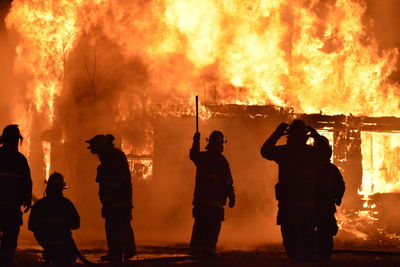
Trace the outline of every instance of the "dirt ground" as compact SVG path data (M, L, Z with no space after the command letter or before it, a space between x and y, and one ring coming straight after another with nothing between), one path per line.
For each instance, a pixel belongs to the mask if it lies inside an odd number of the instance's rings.
M352 249L342 244L334 253L331 262L327 263L314 263L292 264L289 263L281 246L279 245L270 245L262 247L249 251L227 251L221 250L213 259L203 260L192 259L189 255L186 245L177 245L172 247L166 247L144 246L138 248L139 253L136 257L125 263L117 265L99 263L99 257L105 253L104 249L82 249L81 252L91 261L98 264L98 266L200 266L227 266L232 267L241 266L347 266L372 266L376 267L385 266L400 266L400 252L395 248L390 248L365 249L359 246ZM41 250L37 247L32 248L23 248L18 250L15 259L16 266L46 266L41 257ZM83 266L82 262L78 260L75 266Z

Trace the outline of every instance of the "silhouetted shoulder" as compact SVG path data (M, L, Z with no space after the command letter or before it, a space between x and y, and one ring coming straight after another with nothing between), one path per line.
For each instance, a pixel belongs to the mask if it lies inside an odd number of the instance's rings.
M220 158L221 162L225 163L224 164L229 166L229 164L228 160L224 155L220 154Z
M40 198L42 199L37 200L33 205L31 209L32 209L31 212L31 214L33 210L37 208L42 206L45 202L45 198Z
M42 208L47 209L48 206L59 206L61 210L62 209L73 207L74 207L74 204L68 198L62 197L55 200L47 197L44 197L36 201L32 207L32 209L40 209Z
M261 153L262 157L268 159L268 160L272 160L278 162L285 158L287 153L288 153L288 146L286 145L280 145L276 146L263 146L261 149Z
M120 157L125 158L126 158L126 155L125 154L121 149L115 148L114 151L115 154Z
M342 178L340 179L344 179L342 177L342 175L340 171L336 165L330 162L326 165L328 165L329 171L335 174L336 176Z
M25 162L23 163L27 163L27 159L26 158L21 152L17 151L10 151L2 147L0 147L0 157L9 157L11 156L18 159L19 160Z
M28 160L26 158L21 152L17 151L17 153L20 158L25 160L26 161Z
M27 164L27 159L26 158L21 152L17 151L16 152L16 157L22 161Z
M116 162L120 163L118 164L123 164L124 166L123 168L127 167L127 158L124 152L121 150L117 148L115 148L113 153L113 157L115 157Z
M192 151L191 149L190 154L190 158L195 164L196 165L202 162L206 159L209 158L209 154L208 151Z
M197 152L199 156L204 157L208 157L209 153L208 151L200 151L198 152Z
M65 197L62 197L62 201L64 202L64 205L69 206L75 207L74 206L74 205L72 201Z

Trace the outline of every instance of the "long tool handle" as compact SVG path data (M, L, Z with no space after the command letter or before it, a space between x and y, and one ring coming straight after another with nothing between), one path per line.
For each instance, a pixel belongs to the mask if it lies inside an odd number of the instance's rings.
M199 125L198 121L199 117L198 112L198 95L195 96L196 108L196 132L199 132Z

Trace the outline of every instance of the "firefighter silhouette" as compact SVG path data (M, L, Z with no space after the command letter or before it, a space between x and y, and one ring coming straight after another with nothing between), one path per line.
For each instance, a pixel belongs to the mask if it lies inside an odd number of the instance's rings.
M63 191L66 187L63 176L59 173L55 172L49 176L46 183L45 196L37 201L32 207L28 224L28 229L33 232L38 243L44 248L43 257L47 263L59 266L71 266L76 260L79 254L72 236L71 230L79 229L80 225L80 217L72 202L63 196Z
M192 255L196 256L205 257L210 256L214 254L221 227L221 223L224 219L224 208L228 197L230 209L235 206L235 196L232 177L228 161L222 154L225 142L223 133L219 131L213 131L210 136L206 147L206 151L200 151L200 132L195 132L193 139L193 143L189 156L196 166L196 177L193 202L193 211L194 223L190 245Z
M97 135L86 141L89 145L88 148L93 154L97 154L101 163L97 168L97 174L96 181L99 185L99 196L102 206L102 215L105 220L105 228L108 247L108 254L101 257L101 261L118 262L128 259L136 255L136 248L133 230L131 226L132 214L132 190L131 175L126 155L120 150L114 147L113 141L115 139L113 135L109 134L105 135Z
M323 161L317 182L317 197L316 202L317 206L316 215L317 219L316 230L316 252L319 260L329 260L331 256L333 247L333 236L337 235L338 229L337 222L334 215L336 211L336 206L340 206L345 190L345 183L342 175L338 168L334 164L330 162L331 153L329 153ZM328 139L325 137L321 136L319 144L324 149L331 151Z
M282 122L265 142L261 148L261 156L267 159L275 161L279 166L278 182L275 187L276 198L278 201L278 208L277 224L281 226L281 232L286 253L291 261L305 261L312 260L315 256L315 236L316 214L317 183L319 172L324 160L330 155L331 151L329 147L318 145L321 141L321 137L315 129L305 124L302 120L296 119L290 125ZM278 140L285 135L287 136L287 141L285 145L276 145ZM307 140L311 137L315 142L315 146L308 145Z
M0 148L0 265L12 264L13 257L17 244L18 235L22 224L22 217L21 206L25 208L24 212L26 212L31 208L32 188L32 183L29 166L25 157L18 150L19 142L22 142L23 138L17 125L8 125L3 130L0 140L1 147Z

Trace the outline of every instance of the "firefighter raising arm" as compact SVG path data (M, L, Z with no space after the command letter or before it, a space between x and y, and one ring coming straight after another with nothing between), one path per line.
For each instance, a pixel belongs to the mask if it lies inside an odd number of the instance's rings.
M197 167L198 157L199 159L200 147L200 132L196 132L193 137L193 142L192 146L190 150L189 157L195 164Z
M290 125L284 122L283 121L276 129L272 134L265 142L261 148L260 152L261 152L262 157L270 160L274 160L277 155L276 154L277 152L275 148L276 146L277 141L283 136L287 134L287 130L289 126Z

